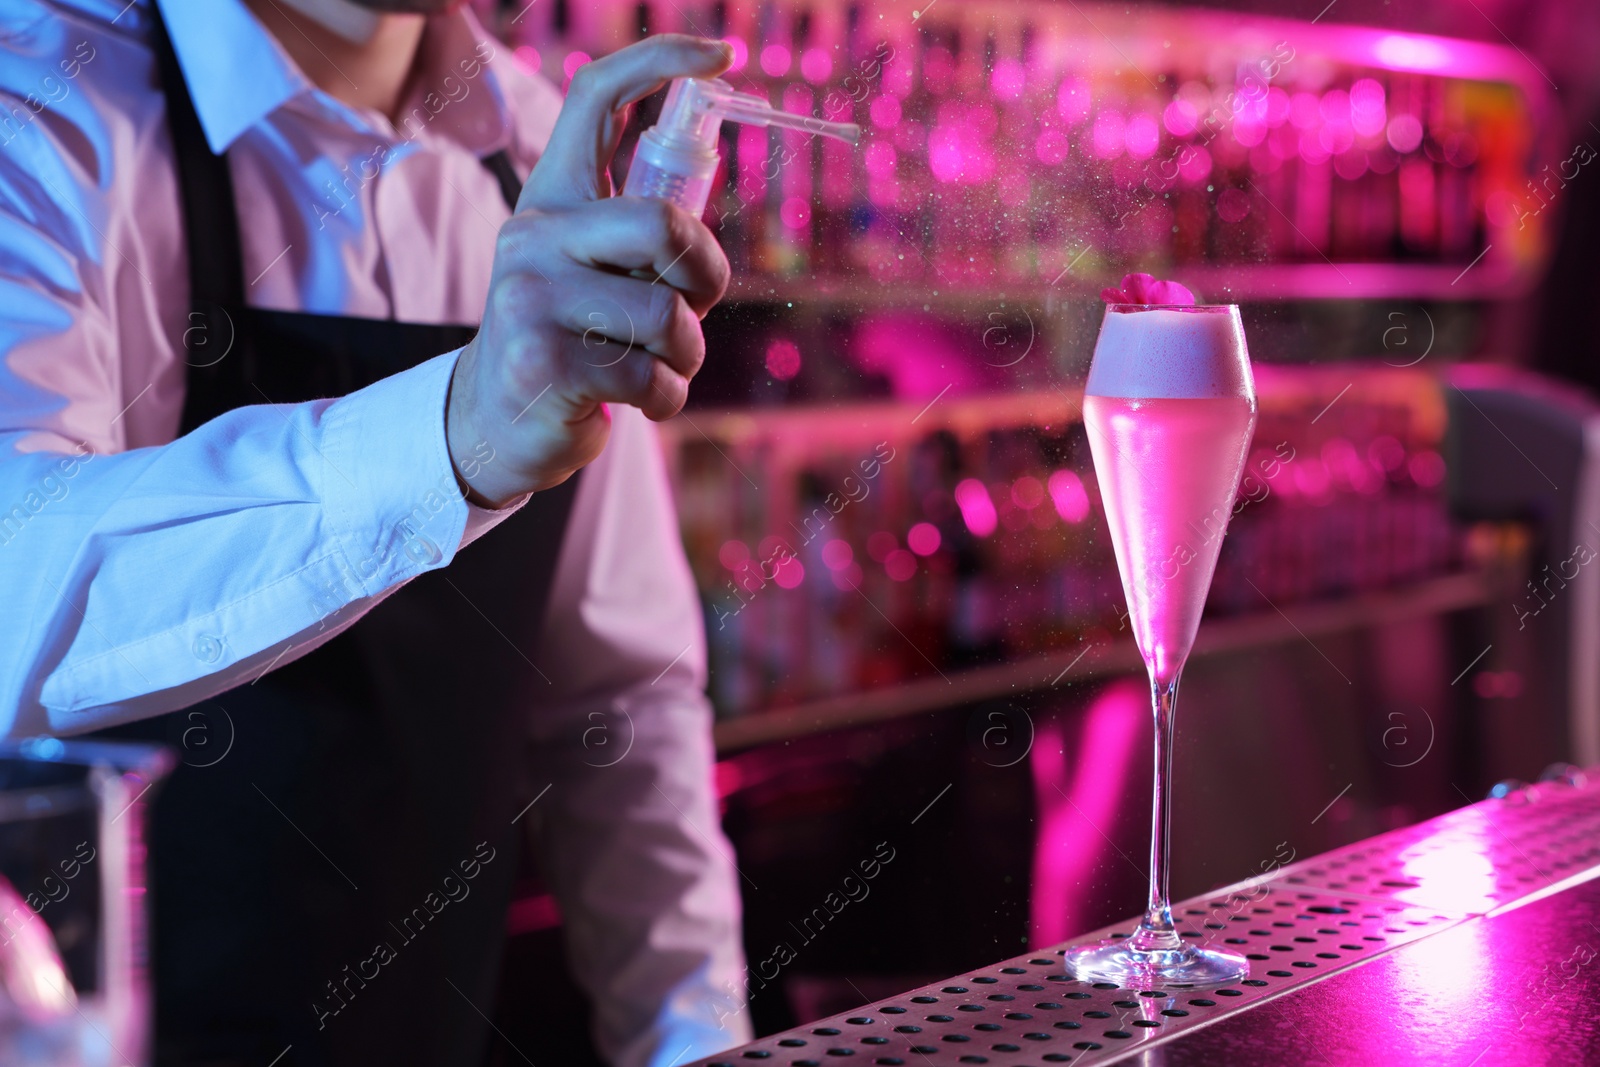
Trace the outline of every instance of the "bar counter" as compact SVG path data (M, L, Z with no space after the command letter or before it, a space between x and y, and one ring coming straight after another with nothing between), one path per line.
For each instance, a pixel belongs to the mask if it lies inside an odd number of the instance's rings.
M1600 843L1600 781L1570 769L1562 778L1509 790L1431 820L1361 841L1174 905L1182 937L1243 952L1252 961L1250 977L1228 986L1135 991L1064 975L1058 944L792 1029L697 1062L700 1067L728 1067L762 1061L793 1067L818 1067L849 1058L887 1066L982 1064L1028 1067L1136 1062L1153 1067L1207 1064L1434 1064L1440 1067L1600 1062ZM1067 943L1128 936L1138 920L1132 919Z

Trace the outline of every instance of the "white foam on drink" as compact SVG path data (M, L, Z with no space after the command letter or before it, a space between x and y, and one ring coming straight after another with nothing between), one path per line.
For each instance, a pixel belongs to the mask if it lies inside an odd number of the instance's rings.
M1127 312L1108 310L1101 328L1085 389L1088 395L1128 398L1193 398L1254 397L1254 388L1242 326L1236 306L1200 311L1155 309Z

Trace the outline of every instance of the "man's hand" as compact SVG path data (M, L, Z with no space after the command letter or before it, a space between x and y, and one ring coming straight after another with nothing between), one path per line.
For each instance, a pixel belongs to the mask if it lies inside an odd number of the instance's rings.
M630 403L658 421L679 412L705 353L700 320L721 297L730 278L727 260L712 234L698 219L663 201L611 196L607 167L616 150L629 106L677 76L714 77L729 67L731 52L725 44L679 35L661 34L579 68L551 137L498 238L487 304L480 332L460 355L452 380L446 418L447 443L464 481L473 502L498 508L523 493L557 485L601 453L610 431L606 402ZM483 466L465 462L480 441L492 446L495 462Z

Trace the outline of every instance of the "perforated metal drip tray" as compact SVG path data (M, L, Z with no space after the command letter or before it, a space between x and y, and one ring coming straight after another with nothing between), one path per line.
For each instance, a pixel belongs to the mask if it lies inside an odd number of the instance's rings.
M1231 986L1200 989L1178 986L1144 993L1070 978L1063 972L1060 948L1024 956L843 1015L763 1040L702 1063L730 1067L762 1060L803 1067L859 1056L874 1064L990 1064L1099 1063L1277 993L1316 974L1328 973L1457 921L1459 917L1393 902L1364 900L1261 884L1247 891L1185 903L1177 915L1182 936L1199 944L1217 943L1246 954L1251 961L1251 976ZM1133 923L1092 933L1086 940L1129 935Z
M1223 946L1248 957L1249 977L1228 986L1137 991L1074 979L1063 972L1062 946L1037 951L698 1061L702 1067L742 1067L760 1060L789 1067L822 1067L842 1060L891 1066L981 1064L1032 1067L1057 1063L1102 1064L1117 1061L1384 953L1525 897L1600 865L1600 789L1544 786L1538 800L1489 801L1286 868L1272 876L1178 904L1174 910L1182 936L1198 944ZM1069 945L1131 934L1136 919L1077 938Z

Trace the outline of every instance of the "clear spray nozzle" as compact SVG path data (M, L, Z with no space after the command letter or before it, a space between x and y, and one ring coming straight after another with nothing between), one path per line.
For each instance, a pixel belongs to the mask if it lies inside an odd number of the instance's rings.
M720 79L681 78L672 82L659 122L641 135L623 193L669 200L698 216L704 209L718 161L717 144L721 123L728 120L759 126L776 126L858 143L860 127L779 110L763 98L738 91Z

